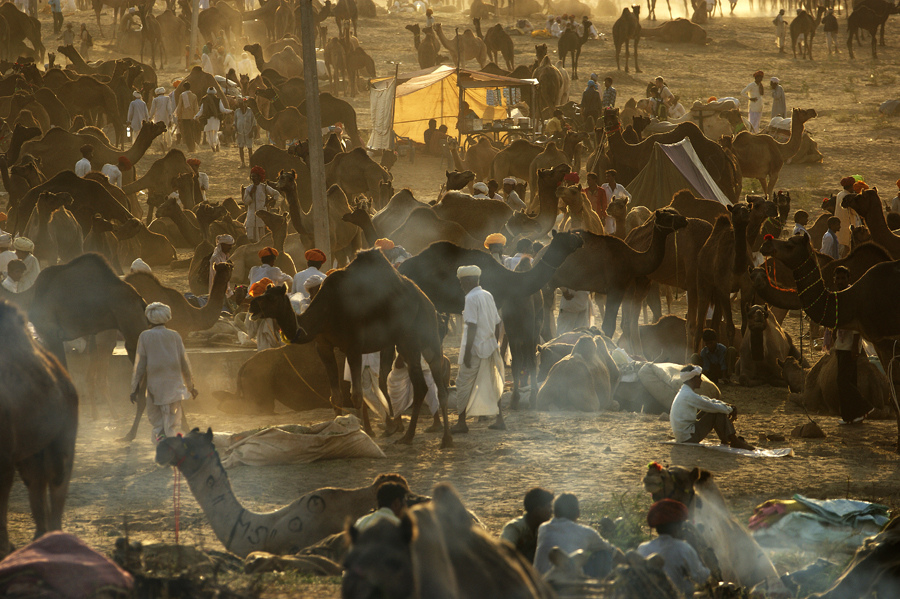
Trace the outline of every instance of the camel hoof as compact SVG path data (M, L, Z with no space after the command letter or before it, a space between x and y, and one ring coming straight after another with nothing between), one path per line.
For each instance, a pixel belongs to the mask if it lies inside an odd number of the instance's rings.
M433 433L442 432L444 427L440 424L433 424L426 428L424 432L427 433Z
M394 444L397 445L411 445L412 443L412 438L407 436L403 436L395 441Z
M451 433L460 434L464 434L469 432L469 428L465 422L459 422L451 427L450 430Z
M492 424L487 427L491 430L507 430L505 423L505 422L500 421L502 422L496 422Z
M451 436L447 435L442 440L441 444L440 449L446 449L453 448L454 446L453 440ZM898 453L900 453L900 448L898 448Z

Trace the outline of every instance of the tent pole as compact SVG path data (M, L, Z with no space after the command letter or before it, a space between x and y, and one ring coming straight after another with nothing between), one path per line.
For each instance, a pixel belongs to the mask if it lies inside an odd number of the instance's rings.
M460 116L461 105L463 101L463 89L460 85L460 39L459 30L458 26L455 30L456 36L455 43L456 41L456 50L457 54L456 61L456 78L459 96L458 100L457 121L458 126L460 122L459 116ZM458 145L460 145L462 134L457 126L458 139L457 140Z
M399 61L396 62L388 60L389 64L395 64L394 89L392 98L391 119L390 139L389 148L394 152L396 149L395 135L393 129L394 123L397 88L399 84L399 66L403 63Z

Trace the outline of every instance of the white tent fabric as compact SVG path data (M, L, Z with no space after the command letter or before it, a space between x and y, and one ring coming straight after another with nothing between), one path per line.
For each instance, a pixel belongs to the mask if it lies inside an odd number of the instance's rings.
M396 82L393 78L374 85L370 91L370 105L372 128L367 146L371 149L378 149L391 148L391 127L393 104L396 88Z
M715 199L727 207L733 204L720 189L696 153L688 137L674 144L660 144L663 150L693 186L700 191L704 199ZM686 162L679 154L684 154L690 162Z

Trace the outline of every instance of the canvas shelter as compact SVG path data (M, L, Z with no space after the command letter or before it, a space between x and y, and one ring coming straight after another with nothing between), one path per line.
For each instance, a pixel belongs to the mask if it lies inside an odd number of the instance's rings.
M649 162L644 168L626 187L631 194L635 205L641 205L653 210L669 205L674 194L683 189L690 189L697 197L718 201L724 205L729 206L733 203L725 196L699 158L688 137L679 142L671 144L655 143Z
M446 124L449 137L459 137L460 133L456 127L460 103L464 99L484 122L506 119L509 107L520 101L532 102L537 80L512 78L442 65L392 77L371 80L370 100L372 130L367 147L373 149L392 148L392 132L399 137L421 142L429 120L436 119L438 127Z

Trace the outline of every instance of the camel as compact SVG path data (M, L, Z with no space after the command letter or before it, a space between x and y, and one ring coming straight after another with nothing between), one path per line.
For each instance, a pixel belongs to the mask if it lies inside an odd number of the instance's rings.
M569 78L564 68L552 64L549 57L545 55L533 69L532 77L538 81L538 106L536 112L538 116L542 118L551 113L556 107L564 104L568 101L569 89Z
M537 214L533 216L520 212L515 213L506 224L507 229L516 236L534 239L540 239L548 235L555 226L558 212L559 202L556 196L556 190L563 181L566 174L572 171L568 164L562 164L550 169L541 169L537 172L539 209Z
M511 38L500 23L498 23L488 29L485 35L484 40L488 56L492 62L498 63L501 54L505 62L507 70L511 71L515 68L514 45Z
M494 597L505 596L538 599L548 599L555 595L527 561L508 544L500 542L488 535L476 524L451 485L444 483L434 487L432 502L415 506L403 518L399 526L386 522L380 522L361 532L350 526L348 532L350 550L344 563L346 573L342 583L344 597Z
M545 410L555 405L558 409L592 412L618 408L613 398L618 380L618 371L603 341L597 342L593 336L583 336L575 343L572 353L553 365L538 394L538 407Z
M655 363L673 363L677 364L683 362L687 351L686 319L673 315L668 315L661 318L656 323L640 325L639 332L644 355Z
M232 277L235 282L241 284L249 281L249 274L252 267L260 264L258 252L265 247L274 247L279 252L274 264L287 275L294 276L297 271L293 258L284 248L288 228L286 216L260 209L256 214L259 219L264 222L271 232L263 236L258 242L243 245L235 249L231 255L230 260L234 266ZM297 255L302 255L306 249L302 249ZM305 248L312 246L304 244Z
M65 367L66 363L63 342L99 333L111 329L117 329L125 339L125 347L130 360L134 360L139 334L149 326L143 312L147 305L133 287L118 278L103 257L93 253L87 253L64 265L52 266L41 271L34 285L35 295L28 316L44 345ZM134 439L145 405L146 398L139 394L134 422L125 439L129 441Z
M41 138L28 141L23 144L21 151L40 159L43 173L50 179L64 170L71 170L76 162L81 158L80 147L86 143L94 147L92 169L99 171L104 164L117 164L120 155L128 158L132 165L136 165L150 146L153 140L165 131L165 123L147 123L141 130L131 147L123 152L107 145L94 136L86 134L74 134L59 128L54 128ZM126 177L134 177L133 170L129 169L123 176L123 182L127 184Z
M790 23L789 27L792 45L793 57L797 58L796 46L798 38L802 36L801 49L801 58L807 58L812 60L812 42L817 28L821 22L826 9L824 6L818 6L815 19L805 10L800 10L797 15Z
M480 136L475 144L471 145L462 157L459 156L458 148L455 145L451 147L451 152L456 168L461 171L468 170L474 171L477 181L486 181L492 177L491 173L493 161L501 150L495 147L487 137ZM459 163L456 162L459 157Z
M26 227L26 234L35 244L35 256L43 267L67 262L83 253L83 230L73 215L67 209L73 202L71 195L64 193L43 192L40 195L31 219ZM32 228L32 220L36 221Z
M689 508L691 515L689 525L685 526L686 540L694 547L706 566L723 580L731 581L749 589L759 584L759 590L772 597L790 597L771 561L745 528L735 520L710 472L696 468L690 470L680 466L664 467L653 461L648 467L643 483L644 489L651 494L653 501L669 498L681 502Z
M641 30L641 36L645 38L654 39L664 43L679 43L699 45L706 45L707 41L707 33L705 29L685 18L679 18L663 23L656 27L643 27Z
M434 23L433 28L434 32L443 47L449 52L451 60L454 64L464 67L469 60L475 60L479 63L479 67L483 69L487 61L487 50L484 41L480 40L470 29L466 29L463 33L452 40L448 40L443 31L441 23ZM458 50L461 55L457 56Z
M345 153L338 154L325 166L326 186L339 185L349 199L361 194L376 198L382 182L390 182L392 177L386 170L368 156L365 148L359 147Z
M290 46L286 47L281 51L275 54L270 56L268 61L265 61L261 47L257 42L253 44L245 45L243 49L248 52L254 57L258 69L261 73L267 69L272 69L285 78L298 77L303 77L303 65L302 60Z
M20 92L16 92L9 100L9 108L7 120L8 126L13 127L19 123L25 126L38 126L43 134L50 129L51 125L49 114L42 104L38 102L34 95Z
M305 140L308 136L308 129L306 119L295 106L289 106L268 119L260 112L256 98L251 98L247 103L253 112L260 127L268 132L275 146L283 149L287 143L296 140Z
M523 139L517 139L496 154L490 168L490 178L500 181L506 177L512 176L532 182L532 172L530 168L536 157L544 151L545 147Z
M217 97L224 102L229 101L214 76L202 70L201 66L194 66L189 73L176 88L173 94L174 100L177 106L181 93L184 91L184 84L189 83L192 91L200 97L211 87L215 90Z
M886 9L876 10L873 6L860 3L847 18L847 43L848 53L851 59L856 59L853 50L853 40L856 36L858 40L860 30L866 31L870 35L873 59L877 59L877 32L881 27L881 44L884 45L884 27L888 16L897 11L893 4L887 3Z
M4 415L4 441L0 455L0 560L13 549L9 542L7 523L8 499L17 471L27 487L35 529L35 540L49 530L61 530L63 512L74 460L78 418L78 395L67 372L51 353L36 343L26 326L25 316L14 305L0 301L0 368L0 408Z
M441 44L434 31L433 27L427 27L422 30L423 37L416 46L418 60L420 68L424 69L436 66L441 62L442 58L440 55ZM406 28L409 29L416 35L419 27L417 23ZM411 30L410 27L416 28Z
M564 68L567 55L571 54L572 58L572 80L578 80L578 61L584 44L587 40L590 34L590 27L593 25L588 21L583 22L583 33L581 37L578 36L574 28L567 28L560 36L558 42L558 54L562 62Z
M734 155L737 159L743 177L757 179L765 192L769 197L773 197L779 174L786 160L793 156L801 142L805 122L817 116L815 109L792 109L791 136L787 143L780 143L770 136L765 134L752 134L747 131L742 131L734 137L731 145Z
M339 122L343 124L344 131L350 139L350 147L354 148L366 145L362 141L358 128L356 112L352 105L345 101L323 92L319 97L321 121L323 125L338 123ZM303 115L307 116L305 96L298 108Z
M571 290L584 290L607 295L602 330L606 336L612 338L615 332L619 307L632 280L637 277L645 277L658 269L669 252L666 248L669 236L688 225L688 220L673 210L664 208L656 211L649 227L653 234L648 247L642 251L637 251L621 240L611 236L582 233L584 246L573 254L561 265L550 282L550 288L564 287ZM640 347L639 340L633 339L634 348ZM639 333L635 327L633 331L635 336Z
M312 491L279 510L266 513L255 513L241 507L235 495L214 445L211 428L204 434L195 429L183 437L171 437L160 442L156 450L156 463L165 466L175 466L182 472L191 490L207 517L217 537L227 551L244 558L254 551L263 551L278 555L293 554L331 535L341 531L346 519L355 520L376 508L376 490L384 482L398 482L404 480L398 475L382 474L375 478L372 485L356 489L323 488Z
M503 202L495 200L481 200L455 190L444 195L439 202L432 207L435 214L442 219L458 223L476 240L483 240L492 233L499 231L512 216L512 210Z
M483 247L483 243L474 238L458 223L445 220L436 215L429 207L421 207L414 210L410 213L405 223L389 234L389 238L396 244L401 246L407 251L414 255L420 253L433 243L441 241L449 242L466 249L477 250Z
M639 73L642 72L639 68L638 63L638 44L640 40L641 33L640 16L640 5L633 5L630 10L625 7L620 16L613 25L613 35L616 52L617 69L620 69L620 52L623 42L625 47L625 73L629 72L629 68L628 63L630 54L629 45L632 40L634 41L635 65L635 72Z
M326 43L323 56L330 84L331 91L335 93L341 93L337 83L341 78L346 83L349 79L347 71L347 58L344 46L339 38L333 37Z
M155 69L156 65L155 58L158 52L160 61L160 69L164 68L165 52L161 27L159 22L152 12L153 5L155 0L138 5L138 14L141 24L140 60L143 62L144 49L145 45L149 45L150 49L151 66Z
M582 230L598 235L606 234L599 216L593 209L589 201L583 192L580 185L560 185L556 191L556 196L566 207L563 219L558 228L563 231Z
M156 208L156 218L152 220L148 227L150 231L165 236L175 248L194 248L204 240L194 213L183 209L178 204L178 200L175 196L167 197L158 196L147 201L150 208ZM188 186L193 185L189 180L192 176L186 175L181 181L187 180ZM155 198L161 200L156 206Z
M778 210L778 218L782 227L787 226L789 217L791 216L791 197L789 191L779 190L775 195L773 199Z
M342 220L342 216L351 211L346 196L340 188L333 185L328 189L327 196L329 208L330 247L334 256L343 256L350 259L354 250L358 248L360 233L356 227ZM304 247L314 247L312 233L314 229L311 210L304 211L298 197L297 173L293 170L289 171L282 170L273 185L276 189L284 195L289 208L292 225L299 235Z
M617 109L604 111L604 119L608 142L607 156L611 167L617 171L617 180L627 186L649 162L655 143L674 143L688 138L700 159L724 194L733 203L738 201L742 186L741 170L738 162L730 151L705 136L696 124L689 122L680 123L670 132L647 136L637 144L628 144L622 136L617 116Z
M800 360L800 353L794 346L790 336L783 330L774 317L770 317L768 306L751 306L748 312L750 334L743 337L740 349L740 358L735 369L742 386L756 386L767 384L784 388L787 384L783 379L779 361L784 361L789 355Z
M172 309L172 318L166 326L184 336L191 332L207 330L217 323L223 307L228 284L231 278L232 266L228 263L215 264L215 276L208 302L201 308L196 308L189 303L179 291L164 285L151 273L137 272L127 275L125 279L141 296L148 304L152 302L163 302Z
M550 244L530 270L521 273L511 272L500 265L483 251L467 250L446 242L435 243L417 255L407 260L400 266L399 271L414 281L426 294L440 312L461 314L464 304L464 297L456 279L456 270L459 266L475 264L482 269L480 284L493 295L504 322L509 337L513 372L520 373L523 369L530 375L532 383L530 404L533 408L536 404L537 380L534 359L542 318L539 291L544 287L558 269L583 243L581 237L573 233L559 233L554 236ZM519 398L519 376L514 377L512 405L517 405ZM502 427L502 417L498 417L497 425Z
M417 208L428 205L415 199L410 190L405 188L393 195L385 207L378 211L372 218L372 223L379 237L386 237L403 224L408 218L409 214Z
M109 86L90 76L81 76L76 79L63 84L55 91L58 97L63 103L70 115L83 114L88 124L93 124L95 115L102 112L115 131L117 146L123 146L125 138L124 115L120 114L119 106L114 92Z
M38 60L43 61L45 53L45 48L42 43L41 38L41 25L37 18L32 17L21 11L13 4L5 5L0 5L0 15L6 22L8 26L9 36L8 42L10 50L24 40L28 40L37 56Z
M887 250L894 259L900 259L900 236L896 235L887 225L882 201L879 197L877 188L865 189L861 194L850 194L844 197L841 203L844 208L851 209L863 219L871 234L873 242Z
M177 57L183 47L183 40L189 39L190 31L190 24L181 18L172 10L167 9L161 14L156 17L160 27L162 35L162 48L167 55Z
M356 47L346 51L346 67L350 90L350 96L355 98L360 88L359 83L359 76L361 72L364 76L364 80L366 83L363 87L363 92L368 89L368 81L376 77L376 69L374 59L361 47Z
M889 595L897 587L896 560L898 541L898 520L894 518L876 535L867 539L857 551L838 579L823 593L811 594L810 599L848 599L857 597Z
M834 354L827 353L822 355L808 373L804 372L795 358L789 357L780 363L784 377L788 382L792 392L801 393L802 404L807 410L840 417L840 399L837 378L837 361ZM870 400L879 414L874 416L889 415L892 410L889 382L887 378L868 358L865 354L861 353L857 358L858 378L858 386L863 396ZM792 385L790 380L800 378ZM797 388L797 381L802 384Z
M371 436L372 432L366 407L362 400L361 377L361 354L396 348L407 364L415 390L412 415L406 434L397 442L410 444L414 436L419 411L427 391L420 360L425 359L435 377L443 420L443 435L441 446L445 448L452 445L447 414L447 392L443 375L443 357L436 313L432 304L416 285L396 272L379 249L358 252L355 261L328 276L305 312L295 318L285 287L273 287L251 301L250 311L253 316L275 318L284 333L295 343L306 343L315 340L331 384L331 402L337 412L341 409L337 403L341 396L333 348L344 350L351 372L351 395L354 407L362 410L363 427Z
M46 181L46 178L40 170L40 160L30 156L23 156L21 162L10 169L8 165L7 155L0 154L0 178L2 178L3 186L8 194L7 208L8 214L7 228L17 223L20 210L19 205L22 199L30 189ZM21 224L25 225L23 220Z
M353 36L356 37L357 33L358 9L356 0L337 0L333 9L333 14L337 27L339 31L349 31L349 25L352 25L353 31Z
M132 0L92 0L92 7L95 14L98 30L101 36L103 36L100 16L104 6L110 6L113 10L113 21L111 26L113 38L116 37L117 25L120 16L124 16L129 8L132 4Z
M167 196L172 192L178 190L180 200L186 209L191 209L202 198L195 198L193 193L189 195L183 193L176 187L175 182L178 177L184 175L193 176L193 171L186 161L185 155L181 150L173 148L166 153L162 158L158 158L142 176L123 186L123 191L130 195L146 189L149 197Z
M174 246L164 235L150 231L146 224L138 221L140 228L136 236L141 245L140 255L141 259L151 267L160 266L169 266L177 257L177 253Z

